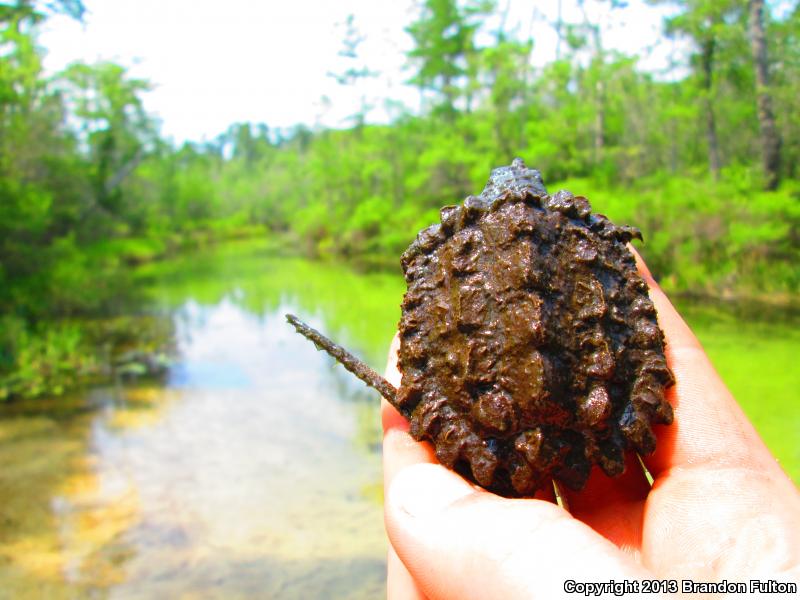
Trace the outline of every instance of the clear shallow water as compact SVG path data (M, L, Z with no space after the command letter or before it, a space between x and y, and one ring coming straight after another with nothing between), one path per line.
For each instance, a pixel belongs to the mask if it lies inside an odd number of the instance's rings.
M256 247L242 253L232 247L206 257L163 265L142 276L154 310L175 321L175 361L163 384L116 385L57 402L20 404L5 410L0 425L0 597L104 598L183 597L377 598L384 595L386 541L382 523L378 396L367 391L286 325L283 314L291 310L341 338L375 363L384 360L402 293L397 277L365 276L295 260L270 258ZM330 310L342 318L359 315L352 331L336 318L322 318ZM385 332L358 325L386 321ZM395 292L394 315L382 303ZM326 294L318 294L318 287L331 285Z
M381 368L397 318L404 285L398 275L369 275L277 255L264 244L240 243L143 269L139 277L149 300L147 310L173 322L175 361L163 383L110 386L56 401L15 404L0 411L0 598L374 598L384 596L385 543L381 509L378 399L291 330L282 313L296 312ZM719 307L684 307L684 311L739 400L789 472L800 476L796 432L800 430L797 391L800 381L793 363L800 345L795 316L783 314L766 323Z

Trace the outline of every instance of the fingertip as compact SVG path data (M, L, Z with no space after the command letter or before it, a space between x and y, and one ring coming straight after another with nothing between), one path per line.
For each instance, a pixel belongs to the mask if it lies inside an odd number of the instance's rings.
M436 464L436 459L433 450L429 443L416 441L405 431L399 428L391 428L385 431L383 443L383 454L384 484L387 495L390 487L396 476L407 467L420 464Z
M412 518L424 518L441 511L463 498L480 493L461 477L439 464L421 463L408 466L397 473L389 488L386 501L388 509Z

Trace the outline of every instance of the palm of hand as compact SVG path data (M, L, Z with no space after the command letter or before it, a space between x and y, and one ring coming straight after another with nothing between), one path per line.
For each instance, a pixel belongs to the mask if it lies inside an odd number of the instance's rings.
M800 494L775 461L710 364L699 343L641 264L639 268L650 286L667 339L667 357L678 383L669 393L677 418L672 426L660 428L658 450L644 461L655 479L652 489L631 455L625 475L612 480L595 470L582 493L567 493L571 515L549 501L553 494L541 494L541 500L507 500L476 488L437 464L429 445L411 440L405 422L387 403L383 403L387 533L391 542L388 589L390 598L550 598L564 593L565 580L593 582L627 579L690 579L697 582L759 579L800 580ZM386 376L398 384L394 344Z

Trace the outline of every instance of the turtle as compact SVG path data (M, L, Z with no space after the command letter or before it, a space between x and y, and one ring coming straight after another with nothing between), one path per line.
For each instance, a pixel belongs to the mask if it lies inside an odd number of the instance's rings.
M665 340L646 284L638 272L628 243L643 236L635 227L614 225L605 215L593 214L587 199L564 190L548 195L540 173L517 158L508 166L494 169L482 193L441 209L440 222L422 230L400 259L407 287L400 310L398 368L402 376L398 389L340 346L291 315L286 318L303 334L388 400L410 423L409 433L417 440L431 442L439 462L489 491L508 497L530 497L554 480L575 491L583 489L594 465L612 478L624 472L629 450L646 456L656 449L653 425L673 422L673 411L664 394L675 381L664 354Z

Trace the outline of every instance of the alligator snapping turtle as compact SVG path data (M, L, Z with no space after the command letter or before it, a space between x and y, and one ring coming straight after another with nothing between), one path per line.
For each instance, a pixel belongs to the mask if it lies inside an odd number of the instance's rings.
M398 390L350 354L291 315L286 317L303 334L382 394L409 422L413 438L432 442L438 461L489 490L505 496L530 496L554 479L575 490L582 489L595 463L610 477L623 473L627 448L649 455L657 444L650 424L671 424L674 414L663 392L675 382L663 356L663 335L656 322L656 311L626 243L642 236L636 228L613 225L605 216L592 214L587 199L562 190L549 196L538 173L516 158L510 167L495 169L480 196L468 196L462 205L441 208L441 222L422 231L400 259L408 288L402 304L398 367L403 376Z

